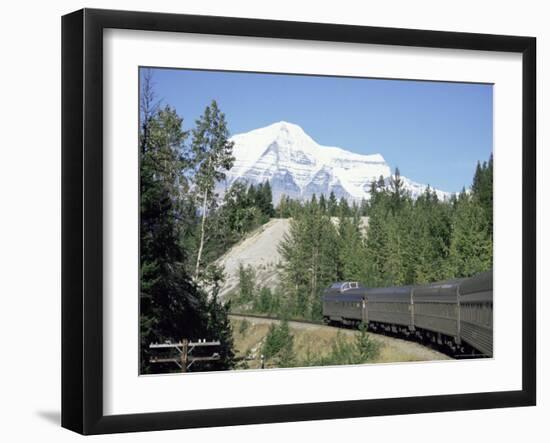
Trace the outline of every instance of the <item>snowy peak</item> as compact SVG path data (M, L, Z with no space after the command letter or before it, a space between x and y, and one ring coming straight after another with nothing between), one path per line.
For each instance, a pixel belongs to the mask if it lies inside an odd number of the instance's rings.
M227 175L228 185L237 180L242 180L255 184L270 180L275 203L284 195L299 199L309 199L314 194L318 195L322 194L329 195L331 191L339 198L343 197L351 201L356 201L369 198L370 183L381 176L385 178L391 177L391 170L381 154L366 155L353 153L342 148L320 145L314 140L297 124L281 121L271 125L233 136L234 147L233 154L235 158L234 166ZM413 196L426 187L415 183L407 179L405 183L413 191Z

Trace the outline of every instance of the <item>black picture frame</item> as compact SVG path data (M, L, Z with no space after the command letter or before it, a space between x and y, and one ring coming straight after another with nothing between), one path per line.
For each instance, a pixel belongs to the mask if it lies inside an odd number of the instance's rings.
M84 9L64 16L62 20L62 426L83 434L93 434L312 420L536 405L536 117L536 38L526 37L416 30L189 15ZM103 302L102 298L103 236L103 146L103 31L109 28L308 40L509 52L522 54L523 77L522 124L523 265L522 270L522 390L513 391L311 403L106 416L103 412Z

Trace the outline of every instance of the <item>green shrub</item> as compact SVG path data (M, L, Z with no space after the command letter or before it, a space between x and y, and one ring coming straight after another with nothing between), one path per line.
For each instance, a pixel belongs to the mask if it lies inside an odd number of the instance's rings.
M250 327L250 323L248 320L244 319L245 320L242 320L239 326L239 331L238 329L239 334L244 335L249 328Z
M295 362L294 346L294 337L290 332L288 324L288 321L284 320L278 325L274 324L271 325L262 348L262 352L266 361L270 361L278 367L289 367L294 366Z
M379 354L379 343L375 342L368 334L366 325L362 324L359 329L359 334L357 334L353 342L347 340L340 330L331 345L330 352L326 355L318 357L313 356L308 352L305 360L302 365L305 366L322 366L333 365L360 364L369 362L376 358Z

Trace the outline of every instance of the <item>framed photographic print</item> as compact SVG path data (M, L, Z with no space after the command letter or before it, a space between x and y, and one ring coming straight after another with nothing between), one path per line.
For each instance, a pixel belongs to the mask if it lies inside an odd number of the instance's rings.
M62 17L63 294L62 309L62 426L84 434L92 434L535 405L536 398L535 275L536 240L535 121L535 38L232 18L84 9Z

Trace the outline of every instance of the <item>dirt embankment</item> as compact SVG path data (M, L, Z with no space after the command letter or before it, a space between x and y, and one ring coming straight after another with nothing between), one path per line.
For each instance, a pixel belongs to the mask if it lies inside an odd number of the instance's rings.
M234 246L221 257L216 263L223 267L226 275L226 280L219 295L223 298L238 287L239 282L238 277L239 264L241 264L245 267L252 266L256 273L256 280L259 285L269 287L273 289L278 283L277 271L277 265L281 262L281 258L278 248L289 228L289 219L273 219L254 231L246 238Z

